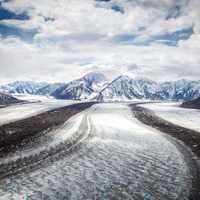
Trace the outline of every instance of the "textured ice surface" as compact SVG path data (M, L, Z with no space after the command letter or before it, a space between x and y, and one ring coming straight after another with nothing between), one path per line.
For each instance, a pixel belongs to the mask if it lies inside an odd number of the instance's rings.
M200 110L196 109L192 109L184 108L179 107L180 104L178 103L155 103L151 104L146 104L142 105L143 107L148 108L152 110L160 117L168 121L186 128L192 129L200 132Z
M125 199L142 200L147 199L162 200L187 199L191 183L189 171L182 154L179 151L176 146L159 133L149 129L134 118L128 106L117 104L99 104L93 106L85 112L84 110L87 126L84 124L79 128L85 131L86 136L82 144L79 149L69 154L67 152L65 157L44 167L29 173L22 173L0 182L0 196L7 199L15 199L19 198L23 195L35 200L42 199L71 199L75 200L112 199ZM73 121L76 128L77 126L75 118L71 121L71 130L73 130ZM66 134L68 130L62 129L61 135ZM80 119L80 115L75 116Z

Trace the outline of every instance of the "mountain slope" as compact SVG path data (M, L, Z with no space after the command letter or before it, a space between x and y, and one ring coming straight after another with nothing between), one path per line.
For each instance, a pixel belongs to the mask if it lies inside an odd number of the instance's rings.
M6 94L0 93L0 105L5 105L12 104L20 102L21 101L11 96Z
M192 81L183 79L175 81L171 81L160 83L144 78L140 77L135 78L131 78L127 76L120 76L115 79L109 83L103 74L96 72L87 74L79 79L72 81L68 83L39 83L28 81L18 81L6 85L0 86L0 92L10 94L20 94L43 95L50 95L56 98L61 99L70 99L74 100L91 99L95 99L99 101L115 101L140 99L157 100L187 101L200 97L200 81Z
M106 87L101 91L97 97L97 100L102 101L109 101L113 100L117 101L124 100L142 99L146 98L147 99L157 99L157 95L156 92L158 87L157 83L146 79L142 79L136 78L138 79L133 79L127 76L119 76Z
M97 95L97 100L102 101L109 101L116 100L118 101L125 100L142 99L161 100L186 101L191 100L200 96L200 81L191 81L183 79L181 80L170 82L157 83L148 79L142 78L135 78L133 79L127 76L120 76L113 81L106 87Z
M39 95L51 95L53 93L59 88L65 85L64 83L52 83L54 84L50 84L43 86L45 87L42 87L36 91L36 94Z
M191 100L200 96L200 81L191 81L183 79L180 80L171 82L165 82L160 84L160 88L158 92L159 92L159 96L161 96L163 100L173 100L178 101L182 100L187 101Z
M100 73L94 72L92 73L90 73L81 78L70 82L62 86L52 93L52 97L53 96L60 99L70 99L79 100L84 99L91 98L97 94L107 83L107 81L104 75Z
M189 101L185 102L180 106L182 107L189 108L200 109L200 96L199 98Z
M0 87L0 91L4 92L2 93L15 94L37 94L37 91L41 88L47 85L47 83L39 83L31 81L17 81L15 82L1 86Z

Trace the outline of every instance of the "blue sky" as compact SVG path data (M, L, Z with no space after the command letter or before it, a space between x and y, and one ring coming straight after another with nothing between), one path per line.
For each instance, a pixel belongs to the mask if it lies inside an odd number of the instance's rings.
M81 76L86 73L96 70L105 73L109 78L122 74L133 76L145 76L157 79L173 79L184 78L197 79L200 75L200 59L198 55L200 48L200 2L197 0L144 0L140 1L134 0L87 0L83 1L79 0L75 1L71 0L37 0L33 1L21 0L12 0L6 1L0 0L0 54L1 66L3 73L1 73L1 82L17 79L34 79L52 81L67 81Z

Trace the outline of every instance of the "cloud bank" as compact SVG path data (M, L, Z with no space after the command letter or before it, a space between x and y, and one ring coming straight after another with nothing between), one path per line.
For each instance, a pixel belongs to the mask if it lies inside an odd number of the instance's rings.
M92 71L99 71L104 73L111 78L120 74L126 74L132 76L144 76L160 80L183 78L198 79L200 76L200 1L198 0L143 0L139 1L135 0L55 0L12 0L10 1L0 1L0 69L1 71L0 76L1 82L19 79L29 79L41 81L68 81L81 76Z

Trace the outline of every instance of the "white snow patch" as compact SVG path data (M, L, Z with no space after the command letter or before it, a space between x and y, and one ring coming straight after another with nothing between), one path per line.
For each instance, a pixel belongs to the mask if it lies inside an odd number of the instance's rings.
M191 109L178 107L180 106L180 103L151 103L149 104L144 104L139 106L141 106L149 109L155 112L155 114L164 119L170 122L186 128L192 129L196 131L200 132L200 120L199 122L200 116L200 110L196 109Z

